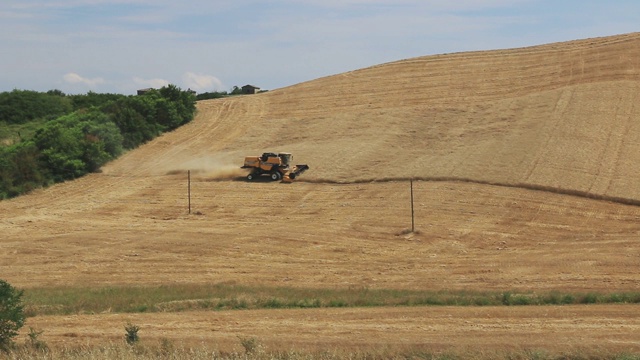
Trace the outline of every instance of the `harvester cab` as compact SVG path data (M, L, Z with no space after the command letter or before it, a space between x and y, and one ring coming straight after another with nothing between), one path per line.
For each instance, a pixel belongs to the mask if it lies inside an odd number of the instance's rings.
M263 176L269 176L270 179L274 181L281 180L285 182L291 182L298 176L307 170L309 166L305 164L291 165L293 157L291 153L280 153L266 152L259 156L245 156L244 165L240 168L251 169L251 172L246 176L247 180L251 181Z

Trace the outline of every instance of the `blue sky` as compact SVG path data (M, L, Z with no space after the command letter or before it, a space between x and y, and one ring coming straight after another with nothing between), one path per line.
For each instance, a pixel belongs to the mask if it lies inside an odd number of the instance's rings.
M397 60L421 56L455 52L509 48L640 31L640 1L634 0L394 0L244 0L238 1L196 0L4 0L0 4L0 91L23 89L42 91L58 89L70 94L90 91L133 94L136 89L173 84L200 92L229 90L232 86L250 84L271 90L326 76Z

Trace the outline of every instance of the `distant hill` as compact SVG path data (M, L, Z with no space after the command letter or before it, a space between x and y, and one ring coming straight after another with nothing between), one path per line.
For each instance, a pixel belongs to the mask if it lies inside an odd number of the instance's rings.
M156 171L201 156L218 156L239 164L243 156L268 150L293 152L297 161L309 163L313 169L305 174L305 180L345 182L406 178L457 179L558 189L631 199L640 199L640 142L640 39L640 33L558 43L517 49L460 53L413 58L331 76L248 97L204 101L199 103L199 114L193 123L109 165L109 171Z

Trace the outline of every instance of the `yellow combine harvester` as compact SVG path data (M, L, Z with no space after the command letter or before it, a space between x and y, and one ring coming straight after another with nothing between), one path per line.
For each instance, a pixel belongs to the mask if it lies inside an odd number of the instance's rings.
M291 182L298 176L307 170L309 166L305 164L294 165L290 165L293 156L289 153L274 153L268 152L263 154L260 156L249 156L245 157L244 164L241 168L248 169L252 169L246 178L250 181L254 180L264 175L268 175L272 181L281 180L285 182Z

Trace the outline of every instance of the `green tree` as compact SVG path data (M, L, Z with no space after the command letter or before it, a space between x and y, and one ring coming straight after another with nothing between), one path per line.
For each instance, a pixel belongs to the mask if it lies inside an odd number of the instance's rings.
M36 119L45 118L53 118L72 112L72 107L71 100L62 94L54 91L47 93L41 93L33 91L21 90L14 90L11 92L6 92L0 93L0 120L10 124L22 124Z
M16 289L5 281L0 279L0 349L7 351L13 343L13 338L17 335L20 328L24 325L25 319L21 297L22 299L23 292Z
M193 117L196 109L195 105L196 97L191 91L183 91L177 86L171 84L164 87L159 90L160 95L174 105L180 121L169 127L170 131L190 121Z
M39 150L32 141L25 141L6 148L0 148L0 199L4 199L9 197L13 197L40 187L46 182L46 178L39 164Z
M79 177L89 172L95 172L104 164L120 155L124 149L132 149L156 137L165 131L172 130L192 120L195 113L195 95L190 91L183 91L174 85L170 85L141 96L129 96L113 94L99 94L91 92L85 95L65 95L62 91L54 90L44 93L15 90L9 93L0 93L0 124L11 125L29 121L28 125L16 125L21 129L30 129L28 138L20 135L20 143L8 146L0 146L0 200L22 194L38 187ZM70 114L71 107L77 110Z
M90 91L87 94L73 95L68 96L71 100L74 110L87 109L94 107L100 108L110 103L126 97L125 95L117 94L111 94L107 93L105 94L97 93Z
M123 138L119 130L106 115L94 109L88 112L77 112L49 122L35 133L34 140L42 155L41 158L55 181L61 181L78 177L90 172L98 170L100 166L119 155L122 151L122 145Z
M104 111L109 114L111 119L121 131L123 138L123 147L126 149L132 149L158 136L163 131L162 126L156 123L155 99L151 96L146 95L142 96L128 97L119 100L105 107Z
M222 92L213 91L215 92L210 92L200 93L196 95L196 100L201 101L199 100L204 100L221 98L229 95L226 91L220 91Z
M9 190L11 187L13 182L12 177L12 173L11 162L10 157L12 156L12 152L8 148L0 147L0 200L5 199L9 196Z
M80 121L78 125L81 127L83 136L82 143L83 153L81 158L85 164L85 170L89 172L95 172L103 165L109 161L116 158L122 153L123 149L122 144L123 138L118 127L110 120L106 114L97 111L93 111L80 117Z
M195 97L191 92L181 90L173 84L158 90L153 90L141 96L132 96L119 99L105 106L104 111L111 116L112 121L119 127L124 138L123 146L127 149L132 149L156 137L163 132L172 130L192 120L195 113Z
M182 124L182 119L179 113L178 108L175 102L172 102L164 98L156 99L155 108L156 106L156 112L155 121L165 129L170 130L174 129L178 127Z
M69 179L75 178L85 174L84 167L84 163L81 159L83 152L81 140L83 136L81 129L77 126L77 117L74 115L49 122L35 133L34 140L42 155L42 159L45 166L53 177L54 181L59 182Z

